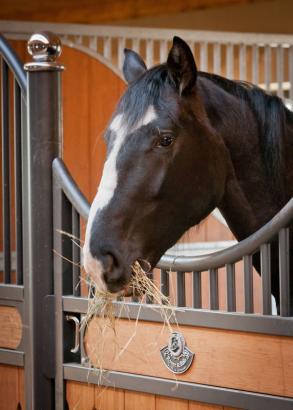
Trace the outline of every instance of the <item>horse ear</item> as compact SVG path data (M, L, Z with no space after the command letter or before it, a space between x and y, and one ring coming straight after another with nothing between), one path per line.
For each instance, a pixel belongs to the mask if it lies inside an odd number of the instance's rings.
M125 57L123 67L123 73L125 80L129 83L133 82L145 72L147 68L143 60L142 59L135 51L125 48L124 51Z
M190 48L186 42L179 37L175 36L173 39L173 44L168 56L167 62L167 66L170 79L175 85L178 90L180 95L186 95L192 88L196 82L197 74L197 70L195 62Z

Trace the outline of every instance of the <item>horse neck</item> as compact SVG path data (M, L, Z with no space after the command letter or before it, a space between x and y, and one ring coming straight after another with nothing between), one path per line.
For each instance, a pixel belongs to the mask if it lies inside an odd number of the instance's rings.
M226 220L231 230L238 240L245 238L257 230L271 218L279 209L268 187L266 173L263 163L259 141L259 129L256 119L247 103L228 93L208 79L203 78L201 82L200 87L205 108L212 127L216 130L217 135L221 138L228 152L228 174L224 194L221 202L218 207Z

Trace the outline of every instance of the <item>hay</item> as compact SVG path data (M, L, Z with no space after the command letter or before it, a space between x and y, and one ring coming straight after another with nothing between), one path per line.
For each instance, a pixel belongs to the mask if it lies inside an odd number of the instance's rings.
M119 346L117 341L117 353L113 361L120 359L124 352L125 352L136 335L137 327L142 306L146 298L151 299L153 304L148 304L148 308L159 310L163 321L162 332L166 325L172 334L172 330L171 322L177 323L175 313L175 307L171 306L169 298L163 294L155 282L148 277L146 273L142 268L139 262L136 261L132 267L133 274L129 284L129 288L138 299L139 306L137 316L135 320L135 329L123 346ZM119 302L121 309L120 314L114 315L118 312L113 302L117 296L110 293L101 291L96 288L92 280L89 284L90 288L88 310L82 320L81 327L85 330L92 318L97 315L101 318L98 323L101 340L103 341L103 336L110 327L114 334L114 341L116 338L116 332L115 328L116 322L120 317L122 310L127 308L127 303ZM99 371L99 384L101 384L102 378L107 373L103 367L103 353L104 345L103 342L95 346L95 355L98 360L98 365L91 365L93 369Z

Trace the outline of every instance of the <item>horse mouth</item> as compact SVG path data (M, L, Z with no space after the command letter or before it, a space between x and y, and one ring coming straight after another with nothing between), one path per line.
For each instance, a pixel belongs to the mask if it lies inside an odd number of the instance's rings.
M142 289L137 289L135 285L135 280L133 280L136 274L134 267L132 265L132 270L130 282L122 289L120 296L125 297L137 297L141 296L146 292ZM137 259L136 263L138 263L138 265L141 269L141 270L147 277L151 279L152 275L151 270L152 269L151 264L147 261L143 259Z

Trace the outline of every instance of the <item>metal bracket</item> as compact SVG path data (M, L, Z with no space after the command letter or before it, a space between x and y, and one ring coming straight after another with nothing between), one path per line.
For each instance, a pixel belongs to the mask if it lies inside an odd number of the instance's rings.
M79 319L75 316L71 315L66 315L65 317L67 321L71 321L74 323L75 327L75 343L73 348L71 349L70 350L71 353L76 353L78 352L80 348L79 331L79 327L80 323Z

